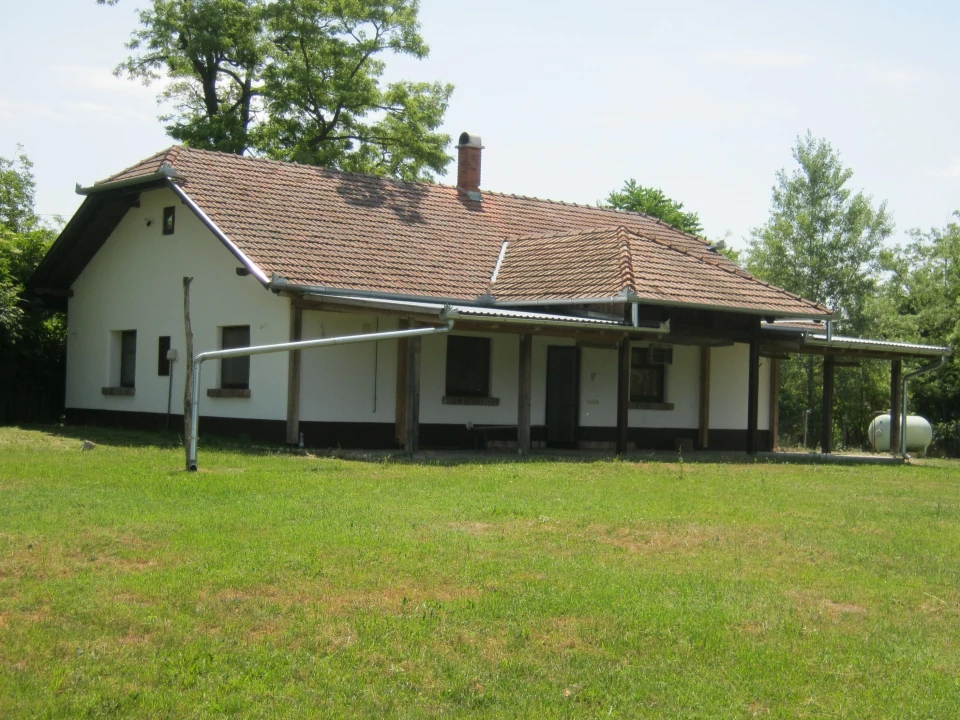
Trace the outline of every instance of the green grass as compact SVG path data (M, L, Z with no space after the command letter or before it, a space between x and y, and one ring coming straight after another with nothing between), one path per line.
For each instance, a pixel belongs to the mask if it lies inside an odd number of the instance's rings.
M442 465L349 461L204 446L201 473L183 473L183 451L162 437L92 430L47 432L0 427L0 717L265 717L400 716L749 718L753 717L950 718L960 713L960 465L941 461L907 467L595 462L542 462ZM92 452L80 452L80 436L101 442Z

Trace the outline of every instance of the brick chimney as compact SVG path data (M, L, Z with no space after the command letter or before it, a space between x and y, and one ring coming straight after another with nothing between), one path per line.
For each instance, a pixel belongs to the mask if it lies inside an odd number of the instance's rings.
M467 132L463 132L460 136L458 146L458 168L457 189L471 200L482 201L482 197L480 193L481 167L481 156L483 148L479 135Z

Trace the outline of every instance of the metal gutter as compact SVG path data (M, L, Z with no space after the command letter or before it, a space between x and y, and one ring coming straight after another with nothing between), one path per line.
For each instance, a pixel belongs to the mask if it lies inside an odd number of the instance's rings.
M503 241L498 258L490 281L491 283L495 283L497 279L499 271L504 260L509 243L509 241Z
M116 181L97 184L87 187L83 187L77 182L75 192L80 195L87 196L103 192L145 184L152 182L181 178L182 176L176 169L168 165L163 165L157 172L147 175L139 176Z
M453 304L481 306L488 306L476 300L407 294L378 291L359 290L329 286L298 285L289 282L275 273L267 285L276 292L284 291L312 295L329 295L386 300L436 304Z
M906 354L930 356L944 356L952 354L952 348L948 346L928 346L910 343L898 343L894 341L883 341L835 336L830 339L825 335L814 335L808 332L800 331L804 336L804 344L816 347L862 350L885 352L896 352L900 351Z
M224 233L218 227L209 217L186 193L180 186L168 179L168 185L197 216L204 224L238 259L248 271L252 274L263 284L269 286L271 281L262 270L240 250L238 246Z
M590 323L572 321L559 321L550 319L524 318L514 318L510 317L473 315L452 309L446 312L446 317L459 320L469 321L484 320L501 324L512 324L531 325L549 327L563 327L567 328L608 330L631 333L666 334L670 333L670 320L661 322L655 327L634 326L615 323L607 323L594 321Z
M389 339L447 333L454 327L453 320L447 320L444 326L425 328L419 328L344 336L257 346L201 352L192 359L193 374L192 385L192 401L190 409L192 423L191 434L188 440L188 470L193 471L198 469L197 452L201 366L205 360L232 358L308 349L327 346L381 341Z
M930 365L903 375L902 380L902 404L901 427L901 454L904 459L908 459L907 448L907 436L908 398L908 385L910 379L942 368L945 364L947 355L945 354L940 356L938 361Z

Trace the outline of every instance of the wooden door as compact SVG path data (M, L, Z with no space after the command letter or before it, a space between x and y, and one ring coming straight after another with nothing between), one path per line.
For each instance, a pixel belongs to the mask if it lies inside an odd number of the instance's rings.
M548 346L546 389L546 428L548 445L555 447L576 447L579 418L579 384L580 374L579 349L574 346Z

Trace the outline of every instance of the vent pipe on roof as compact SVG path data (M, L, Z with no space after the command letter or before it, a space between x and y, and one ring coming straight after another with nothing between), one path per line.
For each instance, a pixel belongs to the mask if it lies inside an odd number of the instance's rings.
M483 201L480 192L481 170L481 155L484 148L479 135L467 132L463 132L460 136L458 146L458 164L457 189L471 200L476 201Z

